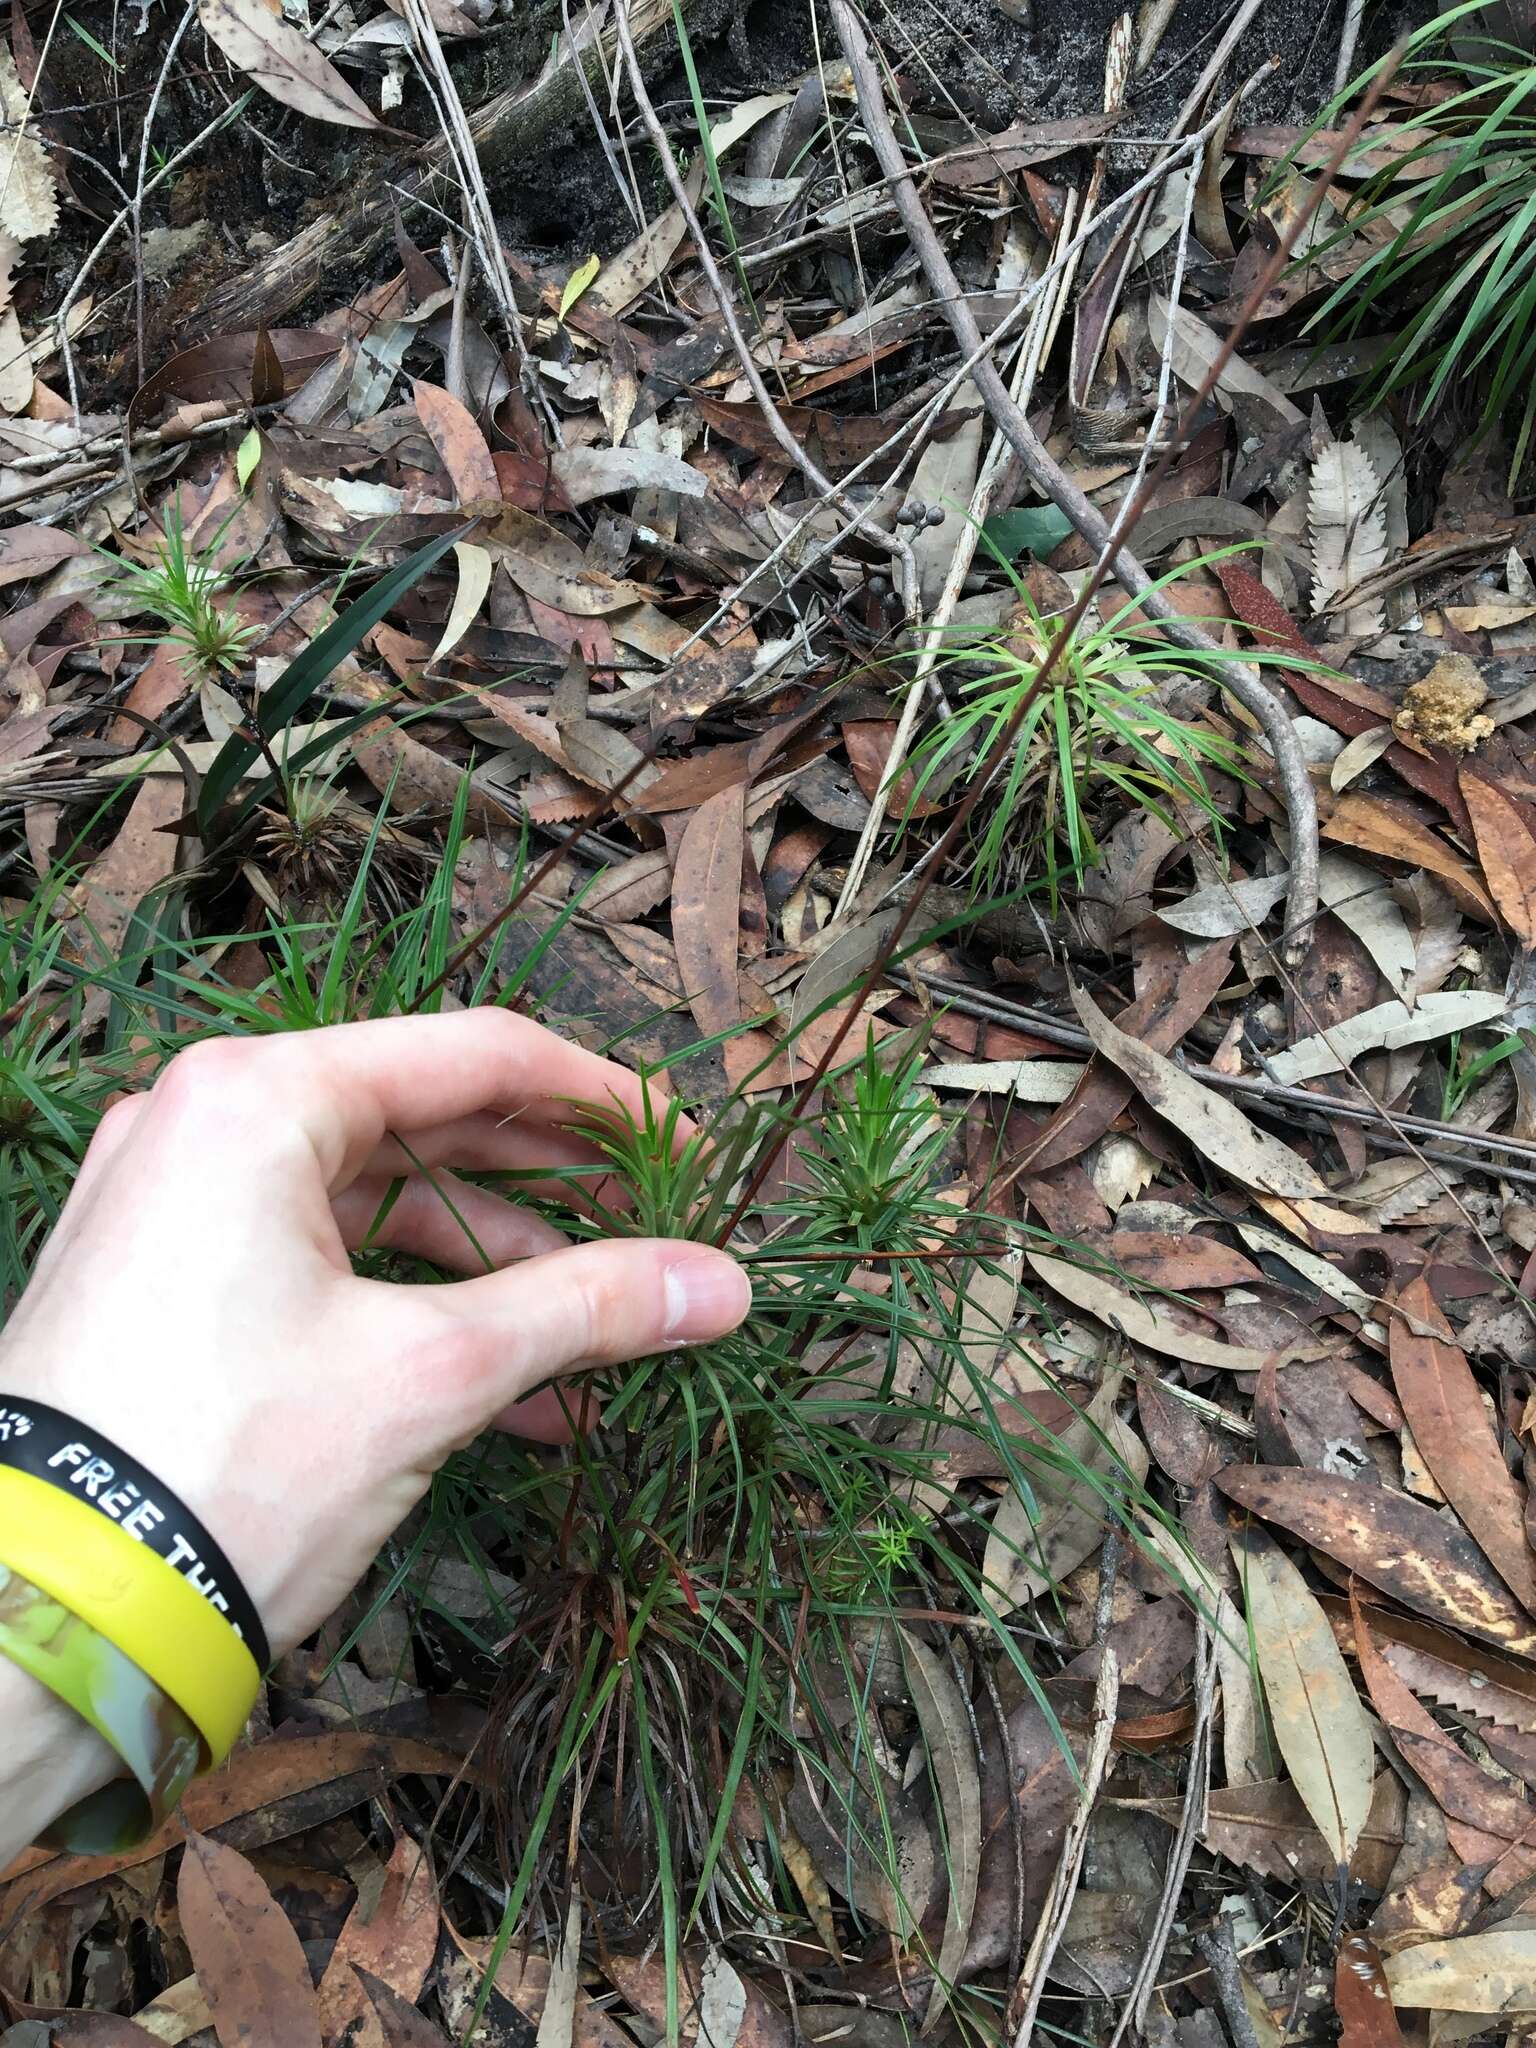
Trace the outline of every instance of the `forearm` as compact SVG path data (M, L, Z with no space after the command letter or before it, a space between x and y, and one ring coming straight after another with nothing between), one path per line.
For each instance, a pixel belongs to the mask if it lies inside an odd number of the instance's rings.
M106 1743L67 1706L27 1673L0 1657L0 1871L69 1806L118 1775L122 1767Z

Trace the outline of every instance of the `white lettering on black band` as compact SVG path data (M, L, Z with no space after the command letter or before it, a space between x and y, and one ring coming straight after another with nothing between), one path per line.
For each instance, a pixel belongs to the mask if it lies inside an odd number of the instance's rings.
M264 1671L270 1660L269 1646L259 1617L234 1568L199 1520L138 1461L99 1433L47 1405L15 1397L0 1397L0 1465L20 1470L82 1500L162 1558L231 1623Z

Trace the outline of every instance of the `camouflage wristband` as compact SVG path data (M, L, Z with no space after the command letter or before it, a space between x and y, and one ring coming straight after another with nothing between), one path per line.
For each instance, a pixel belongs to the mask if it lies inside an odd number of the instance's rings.
M89 1854L113 1854L137 1845L173 1812L203 1755L199 1736L181 1710L116 1647L30 1581L0 1563L0 1654L43 1684L99 1733L128 1766L134 1782L119 1780L86 1797L58 1819L42 1838L44 1845Z

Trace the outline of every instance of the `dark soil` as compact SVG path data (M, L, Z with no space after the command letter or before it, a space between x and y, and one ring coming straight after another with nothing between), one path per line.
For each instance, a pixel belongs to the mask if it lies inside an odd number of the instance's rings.
M407 161L410 146L308 121L263 96L149 199L143 229L195 231L145 285L145 369L208 333L199 311L210 292L369 180L386 185ZM917 113L991 132L1013 121L1063 117L1099 108L1107 37L1119 0L1031 0L1006 1L886 0L873 17ZM153 10L137 36L135 8L88 0L75 17L114 58L114 70L75 33L60 29L49 53L40 98L76 203L20 295L23 321L55 305L120 203L110 180L134 187L142 121L163 62L174 15ZM591 251L606 254L627 240L633 228L586 121L581 119L493 189L508 246L560 271ZM817 44L807 0L705 0L691 14L691 35L706 100L719 107L793 81L815 67ZM1268 0L1239 49L1230 77L1248 75L1269 55L1280 61L1245 109L1248 120L1309 120L1330 94L1337 20L1313 0ZM1117 156L1127 177L1145 162L1137 143L1163 134L1231 15L1208 0L1183 0L1148 75L1134 84ZM133 243L121 230L96 267L90 286L99 314L79 352L93 407L120 401L138 380ZM202 132L241 84L195 27L185 38L156 110L150 169ZM559 6L540 0L451 58L461 97L472 108L541 67L559 16ZM693 109L671 37L653 46L652 95L681 139L693 131ZM379 281L374 275L337 275L304 311L316 316ZM427 95L411 80L394 122L425 137L434 122ZM648 202L662 203L661 175L642 142L631 151ZM420 211L406 225L428 247L441 225ZM349 70L364 97L376 102L375 82ZM836 49L828 23L820 21L821 50Z

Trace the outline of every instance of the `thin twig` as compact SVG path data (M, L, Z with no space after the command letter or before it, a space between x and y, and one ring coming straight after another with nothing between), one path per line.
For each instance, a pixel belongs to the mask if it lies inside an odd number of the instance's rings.
M737 320L734 303L673 155L671 146L647 91L627 18L629 0L617 0L613 20L628 72L631 90L672 192L689 231L694 248L753 396L777 444L819 496L836 504L858 532L880 551L894 554L899 562L903 602L908 618L918 618L922 605L913 551L903 537L879 526L849 499L845 490L824 475L785 423L754 360L751 347Z
M1316 804L1305 757L1288 713L1274 694L1251 670L1227 658L1204 630L1184 619L1123 542L1121 529L1134 522L1136 507L1127 505L1113 527L1051 457L1016 404L988 355L979 358L973 375L989 411L1038 489L1064 512L1078 532L1093 546L1146 616L1157 620L1173 643L1199 655L1216 678L1260 724L1275 760L1292 835L1292 880L1287 907L1288 947L1297 959L1309 944L1317 909L1318 830ZM980 332L918 194L888 118L867 35L847 0L831 0L831 11L853 78L868 134L881 167L891 179L899 211L923 269L962 348L970 352L981 343ZM1263 297L1252 293L1189 408L1191 415L1215 384ZM1263 272L1266 293L1329 182L1322 176ZM1369 95L1351 128L1350 145L1375 101ZM1174 436L1153 480L1164 471L1182 435Z

